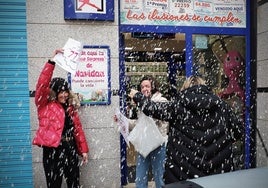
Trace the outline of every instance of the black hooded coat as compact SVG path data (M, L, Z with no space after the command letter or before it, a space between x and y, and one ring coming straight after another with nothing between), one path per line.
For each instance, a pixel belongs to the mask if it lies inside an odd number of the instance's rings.
M213 94L207 86L203 85L196 85L182 91L170 102L158 103L149 100L140 93L136 94L133 99L142 109L145 114L157 119L163 120L169 122L169 132L166 155L165 171L164 178L165 184L169 184L175 182L188 179L226 172L232 171L234 170L232 146L232 143L241 138L243 129L241 122L239 120L234 114L229 106L217 96Z

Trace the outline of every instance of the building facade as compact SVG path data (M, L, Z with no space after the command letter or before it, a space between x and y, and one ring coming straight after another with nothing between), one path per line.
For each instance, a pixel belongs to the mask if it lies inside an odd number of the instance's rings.
M54 50L63 47L68 38L73 38L87 45L110 46L110 80L111 96L109 105L85 105L80 108L79 112L90 148L88 165L81 167L81 184L85 187L117 188L134 178L130 175L131 169L125 166L131 167L135 160L133 150L128 150L122 141L117 125L113 121L113 116L117 109L125 107L124 94L128 88L122 82L125 76L131 76L134 86L135 78L144 75L131 71L135 65L144 66L144 62L154 62L150 56L158 55L155 53L145 57L142 52L147 51L153 52L159 43L166 53L169 53L170 46L174 47L173 51L180 52L186 47L187 34L187 27L185 33L176 31L175 39L167 37L164 44L159 38L154 37L154 42L144 39L148 45L144 51L144 42L138 42L131 32L131 27L120 27L120 2L114 1L114 21L92 20L74 20L64 19L64 1L43 1L28 0L21 2L25 4L25 21L27 48L26 64L28 68L26 75L29 93L29 112L22 116L28 116L29 120L27 130L31 135L13 133L28 140L24 143L29 146L26 152L33 157L21 160L26 164L31 164L29 174L29 187L46 187L45 179L42 162L42 149L36 146L31 146L31 140L38 126L37 112L34 102L34 91L39 73L46 61L51 58ZM255 80L249 88L254 89L251 101L253 112L249 113L249 124L257 127L246 129L251 131L248 151L249 155L248 167L256 167L267 166L268 122L268 79L266 75L268 71L268 55L267 51L268 37L268 15L267 11L268 1L260 0L255 4L256 14L249 16L256 21L256 30L255 37L257 43L251 42L252 47L243 49L257 49L256 59L250 60L256 67L250 67ZM9 174L4 170L0 170L0 185L7 187L16 187L23 186L19 179L14 178L12 172L16 172L16 165L8 166L6 161L9 156L13 156L13 150L3 150L7 157L2 158L1 169L9 168ZM140 60L130 60L134 53L124 54L122 58L122 51L128 45L132 45L136 44L132 52L139 52L138 56L144 58ZM53 76L68 77L67 72L57 66ZM1 137L3 138L10 133L10 126L5 126L1 124ZM157 63L157 76L161 78L163 70ZM181 70L180 74L185 78L188 70ZM7 74L1 74L1 80L4 84ZM16 0L2 4L17 5ZM202 54L202 50L196 52L196 58L201 59L197 54ZM7 116L1 116L2 122L6 122ZM9 137L1 140L1 144L7 142ZM242 44L247 44L247 39L242 38ZM11 79L11 85L16 86L16 81ZM235 38L237 44L241 42L240 38ZM3 64L2 70L6 69L6 64ZM167 60L160 58L159 63ZM154 67L155 63L151 63L150 68ZM2 102L9 99L2 97ZM10 143L9 148L15 146ZM23 175L17 177L24 179ZM19 97L15 92L14 97ZM166 31L160 33L171 33ZM242 52L245 57L246 52ZM17 102L15 106L21 103Z
M258 126L257 135L257 166L267 166L267 160L268 154L267 149L268 141L266 136L267 134L267 126L268 126L267 122L268 118L267 114L268 108L266 100L268 94L267 87L267 82L265 77L265 73L268 69L268 60L267 49L263 46L266 46L268 30L265 26L268 22L266 8L268 8L268 1L263 1L259 0L257 8L257 113L257 128Z

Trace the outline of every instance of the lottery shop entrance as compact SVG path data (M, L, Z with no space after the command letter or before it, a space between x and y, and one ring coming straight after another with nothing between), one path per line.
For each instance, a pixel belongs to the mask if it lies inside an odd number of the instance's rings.
M239 118L243 121L245 129L245 140L241 140L233 145L235 156L236 169L255 167L255 146L254 128L255 124L253 115L254 113L254 93L249 92L254 85L252 80L257 76L252 74L251 70L254 65L251 60L251 38L249 29L250 24L246 24L246 14L250 14L251 1L237 1L232 1L234 6L229 6L229 4L213 1L209 3L191 3L194 1L175 1L169 4L165 0L154 9L151 4L136 3L128 1L121 1L119 34L120 36L120 60L119 64L120 70L120 110L129 118L136 118L134 113L130 112L134 108L127 96L131 88L136 88L142 76L150 74L157 78L160 83L160 88L162 93L167 99L171 99L174 94L174 90L179 89L186 77L193 75L198 75L203 77L211 88L213 92L229 103ZM135 151L132 146L128 147L121 136L121 181L123 185L134 181L135 177L133 168L135 168ZM194 14L204 18L209 11L212 16L213 14L215 23L209 22L204 22L200 24L191 20L189 22L180 20L176 25L174 22L153 20L152 14L157 12L158 14L168 12L168 15ZM224 25L217 22L217 18L231 15L227 12L214 12L209 8L213 4L217 9L226 8L238 8L245 10L245 12L232 12L232 15L242 22L237 22L229 20ZM138 15L143 16L141 20L135 22L135 18L140 19ZM234 66L234 69L228 69L228 65Z

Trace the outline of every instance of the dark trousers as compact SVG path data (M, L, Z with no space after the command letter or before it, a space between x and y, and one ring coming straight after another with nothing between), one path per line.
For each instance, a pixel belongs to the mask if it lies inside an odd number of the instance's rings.
M63 141L57 148L45 147L43 149L43 164L46 178L47 186L49 188L60 188L62 183L62 179L64 175L68 188L78 188L79 186L79 160L76 148L75 142L73 141Z

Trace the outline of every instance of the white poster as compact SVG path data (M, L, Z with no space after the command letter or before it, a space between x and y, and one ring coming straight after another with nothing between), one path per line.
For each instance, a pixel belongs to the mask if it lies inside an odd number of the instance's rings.
M54 58L53 61L54 61L62 68L68 72L69 72L74 75L77 68L79 62L78 62L83 48L82 43L71 38L69 38L63 48L64 52L62 55L62 53L58 53Z
M118 120L117 123L119 127L120 132L125 140L128 146L129 146L129 142L128 138L129 134L129 124L128 120L119 110L118 108L116 112L115 116L116 115Z

